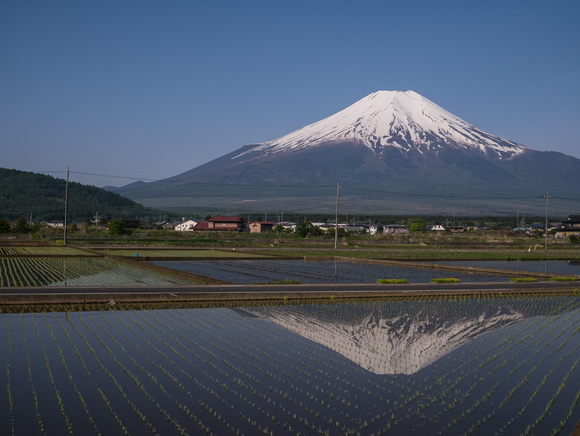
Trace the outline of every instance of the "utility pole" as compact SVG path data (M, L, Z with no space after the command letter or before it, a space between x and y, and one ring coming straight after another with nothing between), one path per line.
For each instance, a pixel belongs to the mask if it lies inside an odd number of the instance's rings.
M554 196L550 196L547 191L546 196L542 196L542 198L546 198L546 203L545 222L545 251L547 251L548 230L548 209L549 199L551 198L555 198Z
M337 249L338 233L338 221L339 201L339 196L340 186L338 181L337 183L336 206L335 226L335 234L334 249Z
M68 203L68 192L69 176L70 170L69 172L69 168L67 165L67 176L66 180L65 197L65 201L64 222L64 230L63 245L66 246L67 242L67 225Z

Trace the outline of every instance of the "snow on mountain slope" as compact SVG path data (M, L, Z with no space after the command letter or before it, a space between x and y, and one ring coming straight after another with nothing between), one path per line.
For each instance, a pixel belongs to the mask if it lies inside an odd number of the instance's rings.
M403 314L394 318L385 318L371 313L357 324L324 321L300 312L271 307L244 308L243 310L259 318L265 319L335 351L369 371L378 374L411 374L416 372L482 334L513 323L523 319L523 315L506 308L500 309L495 313L462 318L451 321L432 319L424 315L413 317Z
M260 144L234 157L234 159L250 152L256 152L267 154L300 150L328 143L344 143L348 142L362 144L379 154L385 147L395 147L403 151L415 149L422 153L426 151L436 151L444 147L450 147L479 150L484 153L494 153L502 160L526 151L526 147L486 132L460 119L414 91L378 91L367 96L338 113L275 140Z

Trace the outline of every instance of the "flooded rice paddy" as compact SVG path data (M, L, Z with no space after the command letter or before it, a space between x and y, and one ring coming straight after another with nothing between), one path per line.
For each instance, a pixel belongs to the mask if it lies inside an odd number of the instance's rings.
M580 276L580 261L522 261L518 260L506 261L493 261L489 260L483 261L476 261L471 260L467 261L434 261L430 263L486 268L501 269L520 271L526 271L542 273L546 273L561 274L573 276Z
M315 284L328 284L337 283L344 284L367 283L375 283L379 279L405 279L410 283L423 283L428 282L433 278L457 278L464 282L475 282L508 281L509 277L421 269L347 262L322 261L284 260L218 260L216 261L168 261L152 262L153 264L229 282L240 284L254 284L285 280L297 280L302 283Z
M189 285L196 283L191 280L162 274L135 266L121 263L112 259L100 257L5 257L0 259L0 287L55 286L147 286L170 285Z
M161 434L265 435L354 434L480 435L569 434L580 419L580 369L580 296L549 297L395 301L364 303L229 308L15 314L0 314L0 434L108 434Z

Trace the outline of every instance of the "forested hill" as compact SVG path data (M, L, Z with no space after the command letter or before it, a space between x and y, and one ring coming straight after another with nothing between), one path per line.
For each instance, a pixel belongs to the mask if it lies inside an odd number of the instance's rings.
M32 214L33 221L52 220L62 220L64 216L66 180L47 175L10 169L0 168L0 219L14 220L23 215ZM80 221L97 214L104 218L122 216L138 218L159 212L143 206L127 198L100 188L75 182L69 182L68 193L68 219Z

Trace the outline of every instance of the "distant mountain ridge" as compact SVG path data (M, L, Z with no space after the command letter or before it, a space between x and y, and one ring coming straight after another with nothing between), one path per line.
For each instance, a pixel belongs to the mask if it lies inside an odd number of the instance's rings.
M436 207L459 197L476 200L505 197L507 207L515 203L510 198L538 197L547 191L563 196L577 196L577 182L580 178L580 159L554 152L540 152L484 131L466 122L413 91L379 91L365 97L338 113L274 140L263 143L246 145L230 153L179 175L160 181L124 187L116 191L135 199L196 198L211 196L241 200L265 199L254 206L261 208L274 202L265 200L284 197L285 204L301 205L305 198L318 195L328 198L331 191L322 192L316 188L341 184L350 188L353 196L364 202L381 195L380 191L401 193L400 205L413 199L407 196L438 197L438 201L422 201L424 206Z

